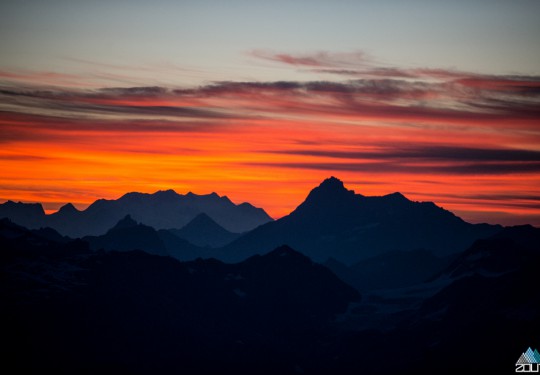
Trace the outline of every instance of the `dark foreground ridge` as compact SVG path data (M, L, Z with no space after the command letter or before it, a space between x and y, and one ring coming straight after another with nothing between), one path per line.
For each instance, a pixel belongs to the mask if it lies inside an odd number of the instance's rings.
M295 365L289 356L297 352L314 337L323 337L332 331L331 325L337 314L345 313L350 302L361 300L359 293L341 281L327 269L288 247L283 246L264 256L256 256L241 263L229 265L212 259L182 263L169 257L157 256L138 251L124 252L91 252L83 241L76 241L63 244L48 240L5 220L1 222L2 269L4 280L0 289L4 307L1 313L3 338L8 345L5 366L16 365L19 370L36 371L50 370L77 373L164 373L201 373L220 370L236 371L240 373L291 370Z
M540 290L537 286L537 266L540 260L540 230L532 227L508 228L493 237L477 242L427 282L403 289L384 290L363 295L337 278L332 272L287 246L282 246L264 255L256 255L238 264L226 264L214 259L180 262L168 256L153 255L140 251L92 251L86 241L66 239L52 230L29 230L4 219L0 223L0 297L3 302L0 319L4 343L3 366L24 372L152 374L156 373L319 374L434 374L456 374L471 369L480 373L513 373L515 363L527 346L538 346L540 331ZM140 225L127 218L116 225L116 230L126 230ZM388 361L388 348L394 348Z

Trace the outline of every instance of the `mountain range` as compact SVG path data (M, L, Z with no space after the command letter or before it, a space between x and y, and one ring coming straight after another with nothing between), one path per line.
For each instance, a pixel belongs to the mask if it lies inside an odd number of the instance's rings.
M237 261L257 253L264 253L282 244L288 244L316 261L324 262L330 257L348 265L390 251L408 251L421 249L430 250L437 256L444 256L467 249L476 239L490 236L501 230L502 226L483 224L471 224L430 202L413 202L399 193L395 193L379 197L363 196L345 188L343 182L335 177L331 177L312 190L303 203L287 216L260 226L224 247L217 257L229 261Z
M152 227L137 222L129 215L123 218L104 234L99 236L86 236L81 238L88 243L91 250L119 251L123 252L135 250L140 250L150 254L168 256L184 261L211 257L210 249L206 247L200 247L175 234L175 230L167 230L165 229L157 230ZM215 229L220 233L225 230L215 224ZM195 223L189 227L193 228L200 221L195 217Z
M70 240L51 230L29 230L2 218L0 222L0 296L4 302L0 317L5 347L4 365L30 371L53 370L57 373L85 373L110 372L148 374L153 373L178 373L195 374L222 371L227 373L338 374L368 373L391 374L398 372L421 374L455 374L471 368L494 373L513 371L516 357L540 335L540 290L535 287L540 256L540 229L527 226L506 228L489 238L476 241L470 248L454 257L449 265L429 280L405 287L360 294L335 276L330 270L286 246L231 265L214 259L180 262L168 256L153 255L140 251L92 251L85 240ZM111 232L140 225L128 217L120 221ZM361 262L366 270L384 257ZM376 269L392 278L392 267ZM430 260L430 255L419 253L418 258ZM388 347L393 348L392 357L388 360ZM391 253L389 259L401 256Z
M197 246L204 247L218 248L228 244L238 238L242 234L230 232L215 222L211 217L204 213L201 213L183 227L179 229L170 229L170 232L179 237L184 239Z
M214 193L209 195L180 195L171 190L151 194L129 193L117 200L98 200L81 212L68 204L53 215L45 215L40 205L7 202L0 206L0 216L8 217L16 223L32 228L50 226L62 234L77 237L87 236L93 247L122 251L140 249L156 254L174 253L179 259L188 260L200 257L214 257L227 262L237 262L257 254L264 254L283 244L290 245L315 261L322 262L333 259L348 266L386 253L397 252L425 251L439 259L469 248L477 239L489 237L501 230L501 225L471 224L430 202L415 202L398 193L381 196L364 196L346 188L341 180L331 176L312 190L304 201L288 215L274 221L262 210L245 203L237 206L229 200ZM127 215L140 226L130 229L112 228ZM161 232L152 234L149 226ZM416 252L402 257L428 253ZM178 237L188 242L179 243ZM130 238L122 240L122 236Z
M0 292L4 306L0 312L0 320L5 346L4 366L17 364L18 368L33 372L41 369L54 370L58 373L214 373L219 370L228 373L247 373L264 366L256 373L286 373L294 370L296 364L288 353L300 350L313 338L328 330L336 315L344 313L351 302L360 300L360 294L335 276L331 271L290 248L283 246L263 256L255 256L237 264L226 264L213 259L180 262L170 257L153 255L139 251L91 251L84 241L78 240L61 243L49 240L4 218L0 223L0 272L3 277ZM124 224L134 225L126 219L115 228L120 230Z
M84 210L79 211L71 204L66 204L55 213L46 215L41 204L27 204L19 202L8 201L0 205L0 218L5 217L9 218L14 222L29 228L52 227L63 235L75 238L91 235L102 235L128 214L135 220L158 229L182 228L201 213L205 213L226 230L238 233L248 231L273 219L263 209L255 207L248 203L235 204L227 197L213 193L206 195L198 195L190 192L184 195L179 194L172 190L167 190L149 194L133 192L124 195L116 200L99 199Z
M28 372L170 374L236 373L241 374L403 374L510 373L520 355L540 337L540 290L537 285L540 256L540 229L530 226L507 227L470 224L430 202L412 202L399 193L370 198L346 189L340 180L331 177L312 190L304 201L289 215L240 234L224 229L210 214L200 212L182 226L158 229L128 212L98 234L73 239L51 228L41 227L35 218L45 214L40 205L3 204L16 207L17 218L37 224L30 230L6 218L0 220L0 300L0 324L4 345L4 366ZM63 212L76 212L67 206Z

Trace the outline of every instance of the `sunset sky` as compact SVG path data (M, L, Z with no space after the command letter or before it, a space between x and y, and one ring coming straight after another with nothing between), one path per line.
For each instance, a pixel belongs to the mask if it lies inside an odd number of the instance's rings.
M151 192L172 188L181 194L218 192L237 203L247 201L266 210L275 219L292 211L313 187L332 174L344 181L347 187L365 195L385 195L399 190L411 200L432 201L471 222L540 225L540 0L403 1L172 1L141 1L15 0L0 2L0 201L42 202L49 213L70 201L81 210L98 198L115 199L129 191Z

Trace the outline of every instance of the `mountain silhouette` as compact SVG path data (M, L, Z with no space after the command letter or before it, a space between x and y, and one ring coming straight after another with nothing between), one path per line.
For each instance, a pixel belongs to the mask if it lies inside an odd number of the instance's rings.
M163 255L168 255L166 247L154 228L138 223L132 219L130 215L127 215L122 219L104 235L100 236L87 236L82 239L88 241L92 250L121 251L142 250L150 254Z
M112 228L107 232L122 230L123 229L137 227L139 224L128 214L122 219Z
M36 229L45 226L43 223L43 219L45 216L45 212L41 204L35 203L27 203L8 201L0 205L0 218L8 218L12 221L27 228L31 228Z
M181 261L190 261L199 258L209 258L212 256L211 249L206 247L200 247L174 234L169 230L162 229L157 231L157 234L167 250L168 255Z
M129 215L127 215L117 223L103 235L99 236L86 236L82 239L88 242L92 250L117 251L131 251L138 250L157 255L170 256L179 260L185 261L209 257L208 250L204 248L197 246L177 236L168 230L156 230L149 226L137 222Z
M359 293L341 281L327 269L289 248L282 247L264 256L257 256L238 264L226 264L212 259L183 262L142 252L119 252L63 251L62 244L52 244L42 247L37 246L27 237L21 237L17 248L0 234L0 242L8 246L2 247L0 269L3 276L0 293L6 305L0 311L0 322L6 346L4 366L17 363L20 369L37 371L54 369L56 373L188 373L268 373L290 373L302 358L311 356L312 340L324 342L337 315L345 312L350 303L359 300ZM6 232L0 222L0 233Z
M426 282L416 282L406 270L426 270L438 265L439 257L427 250L394 251L378 254L350 265L331 259L334 268L354 269L386 289L370 290L361 295L326 267L287 246L279 246L262 255L255 255L232 265L215 259L198 259L186 262L141 251L93 251L84 240L70 240L49 228L30 230L5 219L0 219L0 297L3 303L0 313L0 325L5 343L3 366L29 372L81 373L194 374L212 373L313 374L457 374L472 369L479 373L506 373L514 371L516 358L540 336L540 288L536 288L540 258L540 229L529 226L508 227L489 237L475 241L468 249L459 253L439 275ZM147 228L164 243L191 244L166 230L155 230L139 223L131 217L122 217L103 237L115 240L114 234ZM399 279L402 283L417 283L406 287L385 284Z
M59 214L57 215L75 215L79 212L73 204L69 203L67 203L58 210L57 213L51 215Z
M170 232L181 238L186 240L195 245L202 247L206 246L215 248L223 246L231 242L240 236L241 234L229 232L214 221L211 217L204 213L198 215L190 222L180 229L171 229Z
M50 228L43 228L31 230L17 224L7 218L2 218L0 221L0 239L8 241L13 240L24 240L36 246L47 245L51 243L64 243L68 241L68 239L62 236L57 232ZM9 249L9 246L5 247Z
M41 204L32 204L16 203L9 201L0 205L0 217L6 217L19 224L29 228L52 227L62 234L72 237L82 237L86 235L100 235L104 233L122 218L129 214L137 221L158 229L181 228L187 224L201 213L205 213L221 226L231 232L245 232L272 220L263 209L255 207L248 203L234 204L226 196L222 197L215 193L204 195L198 195L190 192L185 195L179 194L172 190L166 190L151 194L139 193L135 192L126 194L116 200L110 200L100 199L91 204L86 210L78 211L72 204L67 204L54 214L46 215Z
M315 260L322 262L332 258L349 265L370 257L389 251L427 249L437 256L444 256L466 249L477 239L492 235L500 230L500 226L484 224L471 224L430 202L414 202L409 200L400 193L371 197L361 195L345 188L343 182L334 177L325 180L310 192L304 202L288 215L276 221L267 223L242 236L224 248L216 256L229 261L237 261L257 253L264 253L283 243L288 244Z

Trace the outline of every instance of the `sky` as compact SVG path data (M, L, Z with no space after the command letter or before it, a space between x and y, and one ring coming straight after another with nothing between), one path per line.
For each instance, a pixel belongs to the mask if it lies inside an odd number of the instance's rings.
M414 201L432 201L470 222L540 225L540 1L345 1L131 1L3 0L0 9L0 201L41 202L50 214L69 201L81 210L98 198L116 199L128 191L152 192L171 188L182 194L216 192L238 203L246 201L263 208L275 219L289 213L324 179L333 175L362 195L383 195L399 191Z

